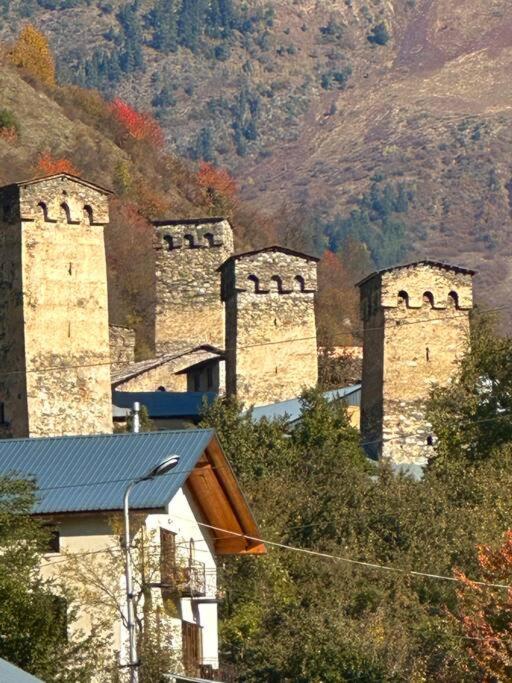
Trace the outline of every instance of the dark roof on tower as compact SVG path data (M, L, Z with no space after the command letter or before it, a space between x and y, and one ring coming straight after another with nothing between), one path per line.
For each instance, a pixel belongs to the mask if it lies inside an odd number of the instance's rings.
M426 259L416 261L392 266L378 270L368 275L358 282L357 282L355 286L360 286L376 276L394 270L422 265L427 265L439 268L473 276L477 271L444 262Z
M219 216L215 217L209 216L208 217L194 218L168 219L160 219L151 221L155 227L163 226L184 225L194 225L211 224L215 224L226 221L229 222L227 218Z
M110 195L114 193L111 190L83 179L81 177L68 173L55 173L13 183L5 187L17 187L35 184L39 182L59 178L65 178L101 192Z
M289 255L316 262L320 260L318 257L298 251L290 249L289 248L277 245L273 245L258 249L240 253L231 256L216 270L221 270L229 262L238 260L242 258L258 254L260 253L275 252L283 253Z

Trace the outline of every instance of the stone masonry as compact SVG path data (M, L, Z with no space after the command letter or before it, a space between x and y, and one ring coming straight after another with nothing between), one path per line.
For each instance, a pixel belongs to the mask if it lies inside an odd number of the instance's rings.
M0 236L0 304L3 314L0 320L0 400L3 404L6 430L15 437L71 434L107 433L112 431L106 267L103 233L104 225L108 223L108 191L63 173L45 178L0 188L1 225Z
M155 222L156 275L155 280L155 305L153 325L154 333L154 350L156 357L173 350L177 344L188 343L193 347L202 344L210 344L219 348L224 348L224 307L220 297L220 274L217 269L233 252L233 232L228 220L220 218L204 218L183 220Z
M113 370L131 365L135 362L135 344L136 340L135 331L129 328L113 325L109 325L109 336L111 363L111 369Z
M362 440L368 453L374 457L387 458L396 463L424 464L430 453L431 429L425 418L425 404L434 385L446 385L454 375L457 363L469 344L469 315L472 308L472 277L474 272L463 268L426 260L377 272L359 283L361 296L361 314L364 326L364 344L362 386L361 421Z
M317 258L279 247L269 247L261 250L233 256L222 265L222 294L226 307L226 389L248 405L261 405L297 397L305 387L315 386L317 382L317 354L314 297L317 286Z

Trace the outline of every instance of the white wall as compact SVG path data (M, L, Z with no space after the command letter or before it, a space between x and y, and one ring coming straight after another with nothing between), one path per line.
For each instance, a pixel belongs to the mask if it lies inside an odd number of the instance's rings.
M218 668L218 649L217 604L213 601L216 596L216 564L212 537L208 530L198 525L197 520L201 521L200 515L188 490L180 489L168 506L166 513L162 514L151 513L146 516L145 523L147 529L154 532L154 542L159 544L159 527L165 527L176 534L177 559L183 558L181 564L185 565L188 560L190 539L194 540L194 559L205 564L207 589L205 599L181 598L180 603L182 619L196 624L202 628L202 663L211 665L214 669ZM69 514L53 518L60 533L61 551L72 553L89 553L96 554L98 550L112 547L119 551L119 528L114 532L111 525L112 514L102 513L92 513L83 515ZM112 649L121 652L122 660L126 660L126 630L119 619L112 634ZM63 556L52 553L44 558L51 563L44 566L42 572L44 576L59 576L59 571L63 566ZM86 610L80 613L78 627L87 632L90 628L91 622ZM173 623L176 627L174 642L177 648L181 649L181 620L175 619ZM112 578L123 599L124 573L116 579ZM161 592L155 588L155 597L157 600Z

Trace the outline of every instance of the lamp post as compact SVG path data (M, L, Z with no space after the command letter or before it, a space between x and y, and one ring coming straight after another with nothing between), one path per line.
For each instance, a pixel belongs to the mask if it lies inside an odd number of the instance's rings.
M134 603L132 567L130 549L131 544L130 533L129 508L129 497L131 492L135 485L141 482L150 480L167 473L175 467L179 463L180 456L172 454L163 460L163 461L154 467L146 474L130 482L125 490L123 506L124 508L124 540L125 562L126 593L127 611L127 624L129 639L129 655L130 683L138 683L138 665L136 641L134 607Z

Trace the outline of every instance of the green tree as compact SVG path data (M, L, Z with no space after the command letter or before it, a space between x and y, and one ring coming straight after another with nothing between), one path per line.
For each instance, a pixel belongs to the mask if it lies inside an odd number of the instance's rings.
M35 502L36 492L34 483L3 476L0 479L0 600L2 607L0 611L0 656L48 682L84 683L89 680L96 665L93 647L96 643L94 637L83 639L78 635L68 637L67 629L72 627L76 612L71 603L65 604L72 597L57 589L54 583L40 578L39 570L42 554L49 540L49 531L29 514Z

